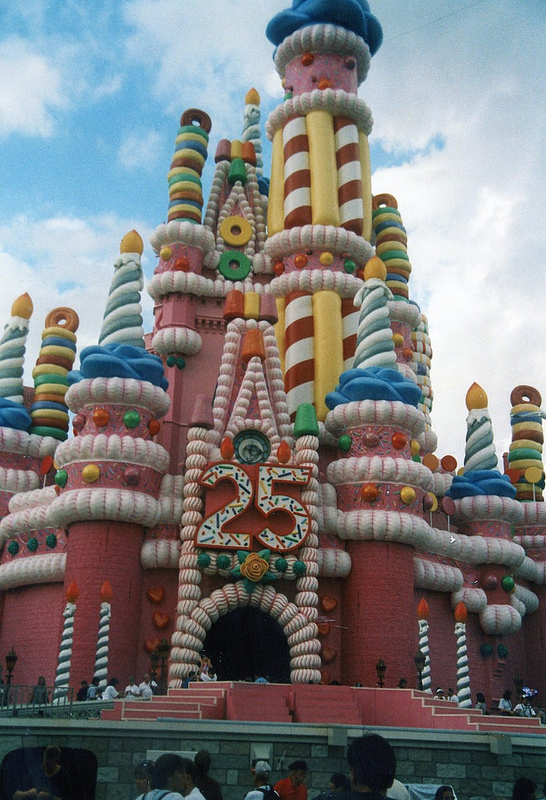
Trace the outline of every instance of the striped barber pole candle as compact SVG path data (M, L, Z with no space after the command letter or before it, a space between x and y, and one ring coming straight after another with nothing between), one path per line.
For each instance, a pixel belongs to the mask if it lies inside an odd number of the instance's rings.
M305 116L290 119L283 128L284 180L284 228L298 227L312 223L311 204L311 176L309 158L309 143L307 133Z

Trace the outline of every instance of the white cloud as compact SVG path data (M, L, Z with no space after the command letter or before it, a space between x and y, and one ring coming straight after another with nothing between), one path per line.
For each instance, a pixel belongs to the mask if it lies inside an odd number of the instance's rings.
M4 289L0 296L0 332L9 318L11 306L18 295L28 291L33 301L34 309L27 345L25 372L25 382L32 386L31 371L39 352L42 331L47 313L57 306L72 307L79 314L78 350L97 342L111 281L114 271L113 265L119 253L119 244L123 234L136 226L145 243L151 232L146 226L111 215L86 220L77 218L59 217L33 220L23 216L16 216L0 227L0 272ZM145 289L142 296L146 330L152 329L153 320L151 300ZM151 275L156 260L149 245L143 254L143 266L147 275Z
M159 158L163 155L163 137L156 131L149 131L140 133L134 132L125 137L118 150L118 157L120 162L124 168L130 171L138 170L157 174L159 166L164 166Z
M2 77L2 90L0 94L0 134L5 136L16 132L33 136L49 136L53 132L56 111L67 107L67 99L64 93L61 73L54 63L34 49L29 43L17 38L11 38L0 43L0 73Z
M540 222L546 203L546 144L544 138L546 87L543 61L535 58L546 33L546 20L537 3L531 2L518 17L512 2L483 3L450 17L443 23L400 36L417 25L410 15L426 7L412 2L403 5L408 16L400 19L397 0L385 0L379 11L385 32L385 44L376 57L360 94L371 107L375 118L373 137L379 137L384 148L402 152L421 147L433 136L441 136L446 146L398 167L378 170L373 177L373 191L394 193L409 235L408 248L413 268L409 292L428 316L434 356L431 375L435 397L432 421L439 438L438 455L453 452L462 464L466 410L463 397L474 380L487 391L498 452L506 450L510 441L510 391L518 384L533 384L546 396L546 383L543 378L543 343L546 339L542 275L543 229ZM431 15L447 6L439 3L427 6Z

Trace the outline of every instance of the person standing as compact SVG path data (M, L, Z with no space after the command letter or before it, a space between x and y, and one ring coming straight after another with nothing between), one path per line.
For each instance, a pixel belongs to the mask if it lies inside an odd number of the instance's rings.
M308 768L307 763L303 760L297 760L288 765L289 773L288 777L280 780L274 786L274 790L279 796L281 800L307 800L308 794L308 790L305 782L307 778Z
M194 763L191 759L183 758L182 761L183 763L181 768L182 772L182 787L181 792L184 798L189 798L189 800L205 800L204 796L198 788L196 784L198 777L197 769Z
M271 770L269 763L263 760L258 760L254 766L253 775L254 784L255 788L247 793L244 800L278 800L278 795L272 787L269 782Z
M347 756L350 769L351 788L355 798L365 795L361 800L379 800L387 795L387 791L394 782L396 770L396 758L393 748L387 740L376 734L369 734L353 741L348 749Z
M196 784L198 788L206 800L223 800L222 791L220 785L216 780L209 776L209 772L211 765L211 756L208 750L199 750L194 758L194 763L197 771Z
M152 769L150 780L150 790L138 796L135 800L143 800L144 796L147 800L183 800L182 788L185 784L184 777L184 762L188 760L176 754L172 753L167 753L160 756L155 763Z

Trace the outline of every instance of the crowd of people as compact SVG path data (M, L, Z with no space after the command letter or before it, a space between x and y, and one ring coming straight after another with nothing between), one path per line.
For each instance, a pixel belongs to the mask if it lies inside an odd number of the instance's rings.
M331 776L329 786L311 800L381 800L385 797L395 800L409 800L410 796L406 787L396 780L396 756L393 748L385 738L376 734L367 734L352 741L347 750L348 774L337 772ZM138 795L137 800L223 800L222 788L218 782L210 776L211 756L207 750L201 750L191 759L175 753L164 753L155 762L147 759L134 768L134 785ZM33 798L40 800L81 800L72 777L62 762L62 749L55 744L44 749L41 766L20 777L20 787L5 800L25 800ZM308 763L298 758L289 764L287 775L273 783L271 779L271 766L267 761L260 759L252 762L251 770L253 787L241 800L308 800ZM537 785L533 780L523 776L515 780L511 800L536 800ZM433 800L457 800L453 786L445 784L436 788Z

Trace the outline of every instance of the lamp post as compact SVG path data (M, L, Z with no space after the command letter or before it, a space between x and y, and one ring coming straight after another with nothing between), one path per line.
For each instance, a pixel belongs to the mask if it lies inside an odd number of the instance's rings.
M158 694L163 695L167 695L167 662L170 652L170 645L167 639L163 638L156 649L160 662L160 670L158 690Z
M159 646L154 649L150 655L151 667L150 673L151 681L150 683L152 687L154 683L157 685L157 668L159 664L160 657L158 651Z
M383 681L387 667L387 665L381 657L376 664L375 667L377 673L378 679L378 684L381 689L384 686Z
M422 674L426 661L426 657L424 653L420 649L419 648L414 656L414 661L416 668L418 676L418 688L421 692L423 689L422 678Z
M16 665L18 658L15 651L13 645L12 648L7 654L5 658L8 672L6 680L7 685L11 685L12 681L12 674Z

